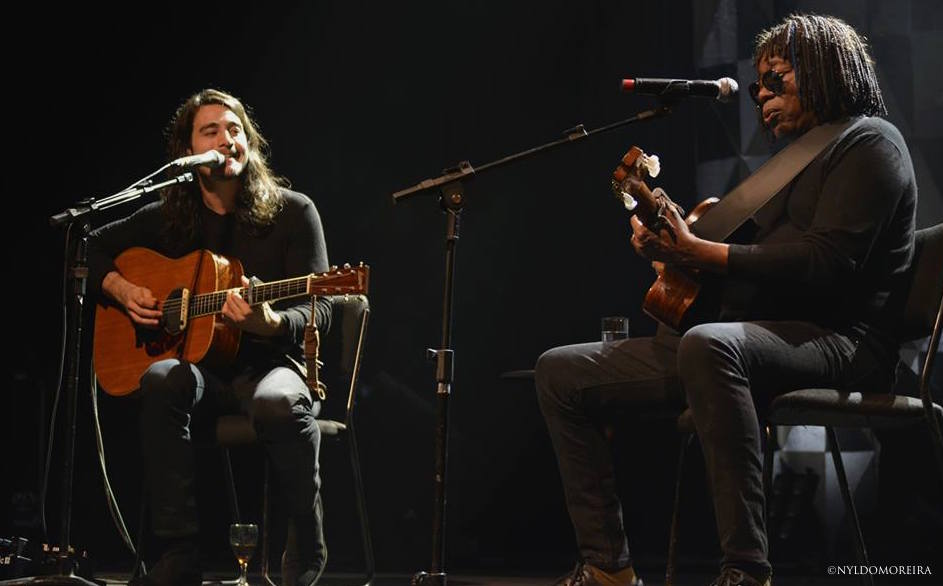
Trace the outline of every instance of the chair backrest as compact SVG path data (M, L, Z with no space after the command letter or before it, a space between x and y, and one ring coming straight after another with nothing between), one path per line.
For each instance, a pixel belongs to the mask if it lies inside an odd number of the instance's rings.
M899 340L906 341L930 336L943 302L943 223L935 226L917 231L915 235L915 246L913 262L908 272L907 287L901 298L906 300L903 305L902 318L897 328Z
M323 403L320 418L328 418L346 421L353 412L355 395L363 356L370 313L369 300L365 295L338 295L331 297L332 305L332 318L330 330L321 342L319 353L324 366L321 370L321 378L327 385L327 398Z

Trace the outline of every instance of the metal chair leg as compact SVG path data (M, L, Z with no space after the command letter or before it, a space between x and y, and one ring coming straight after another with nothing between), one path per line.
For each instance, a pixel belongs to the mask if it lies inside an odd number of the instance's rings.
M269 460L266 456L264 466L264 472L262 526L262 576L264 581L270 586L276 586L270 576L270 507L271 473Z
M352 418L348 418L346 423L351 463L355 489L366 568L365 580L361 586L370 586L375 574L375 561L371 535L368 520L364 488L360 465L359 452L357 445L356 435L354 431Z
M139 522L135 545L135 558L134 565L131 577L132 579L138 576L143 576L147 574L147 569L143 559L143 553L145 533L145 528L147 521L147 517L146 513L148 509L147 502L149 496L149 492L146 481L142 484L141 497L141 501L139 513Z
M222 448L224 471L229 490L227 494L229 499L230 508L232 515L232 523L241 523L241 517L236 488L231 462L230 452L228 448Z
M846 506L847 514L851 517L858 561L865 566L869 565L867 552L856 509L849 487L841 456L840 446L834 428L826 427L831 452L842 496ZM873 579L870 574L864 573L863 582L869 585L873 585Z
M772 439L776 429L773 425L767 424L764 428L765 435L764 450L763 479L764 505L764 522L768 531L769 521L769 515L772 489L773 463L773 443Z
M943 436L940 431L941 423L931 408L927 426L927 431L936 459L939 477L942 487L943 485Z
M676 480L674 501L669 541L668 555L665 578L665 582L666 586L673 586L675 577L677 550L679 536L680 522L680 500L683 470L685 457L687 449L693 438L693 434L687 433L682 436L680 444L676 475Z

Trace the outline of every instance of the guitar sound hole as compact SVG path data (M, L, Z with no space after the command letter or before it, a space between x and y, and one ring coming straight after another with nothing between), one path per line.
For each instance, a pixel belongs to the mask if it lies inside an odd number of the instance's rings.
M168 335L173 336L180 334L183 328L181 317L182 306L180 301L184 290L178 288L171 292L162 305L163 316L162 317L162 325L163 329Z

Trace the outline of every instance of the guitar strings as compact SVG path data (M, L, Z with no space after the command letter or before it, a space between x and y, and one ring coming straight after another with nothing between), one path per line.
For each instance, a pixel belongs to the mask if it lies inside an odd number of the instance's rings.
M247 297L249 287L242 287L196 295L189 300L190 314L196 316L217 313L222 307L230 291L236 291L243 298ZM257 285L254 289L255 293L264 298L298 294L307 290L307 283L308 277L301 277ZM161 311L178 311L182 304L182 299L178 297L164 301Z

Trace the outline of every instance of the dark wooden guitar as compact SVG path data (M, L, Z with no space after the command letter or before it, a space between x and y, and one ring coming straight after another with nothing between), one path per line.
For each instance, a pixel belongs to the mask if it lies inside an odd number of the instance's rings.
M230 290L235 290L251 305L303 296L349 294L366 294L370 269L366 265L333 267L328 272L266 283L242 286L243 269L238 260L205 251L196 251L179 259L171 259L145 248L131 248L119 255L115 262L118 271L131 282L149 288L159 301L159 308L163 313L161 327L143 328L135 325L121 307L113 303L103 302L98 305L95 317L93 360L99 383L106 393L116 396L129 394L138 388L140 377L153 362L169 358L176 358L213 367L230 365L238 352L241 330L223 322L219 314Z
M635 214L646 227L657 233L664 229L674 236L666 215L672 207L684 218L684 210L672 201L662 189L656 188L653 192L645 183L645 178L657 176L660 171L660 164L656 155L646 155L638 146L632 146L613 173L611 186L614 193L623 203L627 210ZM679 331L683 331L700 319L691 311L702 290L702 284L697 271L655 263L658 277L645 296L642 309L653 318ZM708 198L700 203L684 220L691 226L720 200L716 198Z

